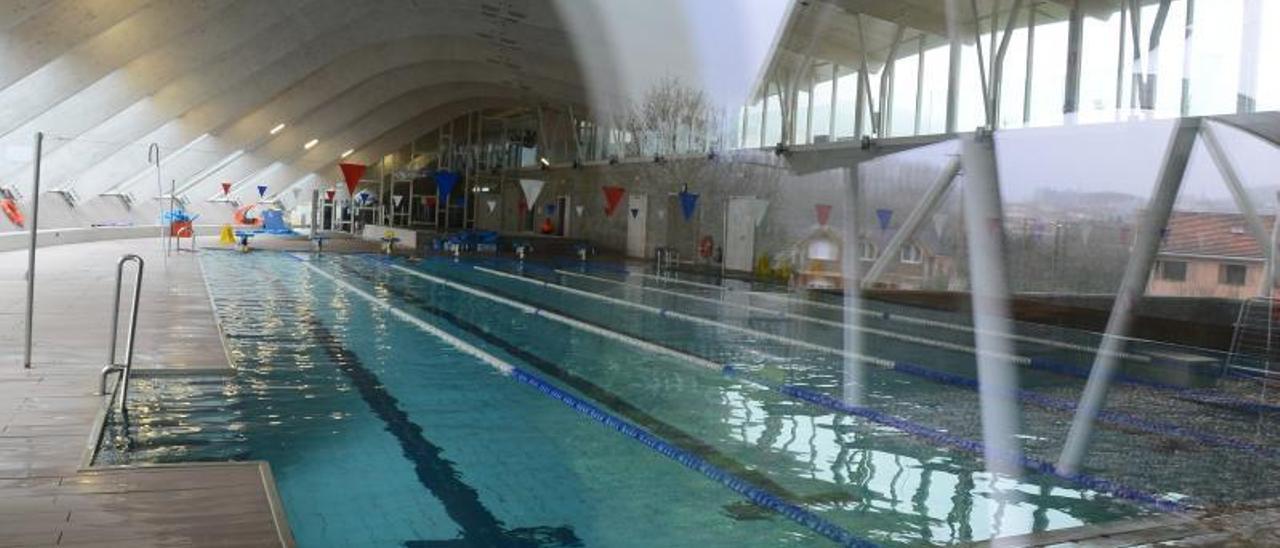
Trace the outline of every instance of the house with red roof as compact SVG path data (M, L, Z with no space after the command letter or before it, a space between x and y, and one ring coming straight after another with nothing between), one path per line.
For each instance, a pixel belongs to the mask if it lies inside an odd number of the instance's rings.
M1242 299L1260 295L1265 265L1264 242L1259 242L1248 229L1243 215L1237 213L1175 212L1168 223L1147 288L1147 295L1231 298ZM1262 222L1269 235L1275 220L1275 216L1262 216Z

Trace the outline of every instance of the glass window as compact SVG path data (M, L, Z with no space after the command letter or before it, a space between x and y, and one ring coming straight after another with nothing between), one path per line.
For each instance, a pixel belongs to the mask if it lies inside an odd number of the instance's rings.
M924 58L925 63L924 80L920 90L923 95L920 130L922 134L937 134L946 132L947 100L948 74L949 68L949 46L945 45L926 50Z
M1159 265L1160 280L1181 282L1186 280L1187 267L1187 263L1183 261L1159 261Z
M744 146L751 148L762 146L761 141L762 102L757 102L753 105L747 107L744 125L745 129Z
M836 109L834 134L836 138L851 137L855 134L857 85L857 71L851 71L838 77L836 83Z
M869 242L863 242L861 246L861 252L860 254L862 260L873 261L878 257L878 251L875 245Z
M898 59L895 64L893 75L892 96L889 135L894 136L906 136L915 134L915 105L916 101L919 60L919 54L914 54ZM915 42L908 42L905 46L914 46Z
M909 244L901 248L900 257L901 262L911 264L918 264L922 262L922 251L916 244Z
M822 68L819 73L829 78L814 85L812 124L811 124L812 142L818 142L829 141L832 134L831 129L832 99L833 82L829 79L830 73L830 67ZM826 137L825 140L819 137Z
M779 97L777 94L768 96L766 100L765 133L764 141L761 146L772 146L778 143L781 139L782 130L781 109Z
M1219 283L1223 285L1237 286L1241 286L1245 284L1246 274L1246 268L1244 265L1232 264L1221 264L1219 270Z
M808 132L809 126L808 122L809 110L809 93L806 89L797 92L797 96L794 117L794 135L793 142L797 144L808 144Z

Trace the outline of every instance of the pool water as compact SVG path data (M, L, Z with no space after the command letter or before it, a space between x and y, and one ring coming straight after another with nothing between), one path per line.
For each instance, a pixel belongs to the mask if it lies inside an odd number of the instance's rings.
M991 476L977 456L924 431L962 439L981 439L973 390L890 371L869 372L867 407L893 420L867 420L775 389L783 385L838 396L842 360L807 348L681 321L478 271L470 262L381 260L363 256L205 253L201 258L236 370L227 376L140 378L132 388L128 422L111 416L96 464L263 459L271 463L294 535L302 546L823 546L864 541L882 545L942 545L1128 518L1158 511L1150 505L1051 475ZM1143 452L1165 441L1118 429L1099 432L1100 465L1088 470L1165 500L1220 499L1228 489L1275 493L1273 482L1178 479L1177 474L1214 477L1192 465L1151 471ZM840 332L625 286L530 271L523 273L578 288L826 345L840 346ZM560 323L415 276L398 266L580 319L593 325L732 367L730 374ZM868 349L955 373L971 369L972 355L872 338ZM1051 456L1071 415L1023 406L1028 454ZM1028 375L1034 390L1068 396L1078 383ZM434 329L518 369L509 374L432 333ZM1224 458L1261 474L1271 463L1223 449L1206 455ZM1216 421L1230 423L1229 411L1195 409ZM487 266L515 272L511 264L487 262Z

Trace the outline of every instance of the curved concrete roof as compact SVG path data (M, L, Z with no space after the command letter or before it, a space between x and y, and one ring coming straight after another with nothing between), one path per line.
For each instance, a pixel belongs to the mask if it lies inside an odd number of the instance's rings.
M120 200L101 194L128 193L143 211L159 193L146 153L151 142L161 148L165 192L172 183L195 202L217 194L223 181L243 181L237 193L267 183L277 195L313 174L332 168L343 151L356 150L355 159L372 160L470 110L555 103L588 106L601 90L588 91L576 48L554 0L455 2L444 0L201 0L197 1L133 0L86 2L75 0L12 0L0 4L0 187L15 191L29 204L32 173L31 148L34 133L45 132L41 190L73 190L80 200L76 207L55 203L51 215L68 224L94 222L124 211ZM282 122L287 128L275 135L269 131ZM313 138L320 142L311 149L302 146ZM16 229L0 220L0 230Z

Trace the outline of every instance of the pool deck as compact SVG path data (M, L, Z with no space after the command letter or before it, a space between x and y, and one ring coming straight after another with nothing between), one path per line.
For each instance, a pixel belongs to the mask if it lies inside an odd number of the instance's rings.
M33 368L22 369L27 252L0 252L0 546L92 545L97 546L291 546L293 542L267 465L259 462L85 469L87 450L106 399L96 394L99 371L105 362L116 261L123 254L136 253L146 260L134 363L135 371L229 371L229 362L198 262L189 252L164 258L158 238L45 247L38 250Z

